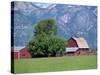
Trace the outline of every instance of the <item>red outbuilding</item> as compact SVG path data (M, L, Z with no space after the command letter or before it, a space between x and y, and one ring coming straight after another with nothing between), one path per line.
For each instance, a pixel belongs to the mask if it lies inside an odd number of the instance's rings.
M32 56L28 49L26 48L22 48L20 51L20 58L32 58Z
M25 47L14 47L13 49L12 47L11 54L11 58L14 59L29 58L32 58L32 56L28 49Z

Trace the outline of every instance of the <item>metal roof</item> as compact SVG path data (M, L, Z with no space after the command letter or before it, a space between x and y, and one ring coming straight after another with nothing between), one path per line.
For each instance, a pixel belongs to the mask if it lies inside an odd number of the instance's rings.
M87 41L82 37L72 37L75 41L76 39L77 44L79 48L89 48Z
M68 47L67 49L66 47L66 52L75 52L80 48L76 47Z

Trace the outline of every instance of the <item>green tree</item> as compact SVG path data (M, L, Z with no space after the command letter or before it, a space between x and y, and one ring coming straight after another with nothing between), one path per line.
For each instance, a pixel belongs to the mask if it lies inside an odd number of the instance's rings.
M56 27L57 29L55 21L52 19L46 19L48 20L43 20L39 22L35 28L35 32L34 35L36 36L41 34L44 35L42 34L51 35L56 35L57 31Z
M65 49L65 43L63 42L66 42L62 39L58 37L54 36L53 35L50 39L49 45L48 48L49 54L52 56L61 56L63 53Z
M49 19L47 20L43 20L37 23L37 25L35 27L35 32L33 37L29 42L27 46L29 50L33 55L34 56L38 57L47 56L53 56L62 55L62 54L65 49L65 45L64 40L58 37L57 36L57 31L56 27L57 29L55 21L53 19Z

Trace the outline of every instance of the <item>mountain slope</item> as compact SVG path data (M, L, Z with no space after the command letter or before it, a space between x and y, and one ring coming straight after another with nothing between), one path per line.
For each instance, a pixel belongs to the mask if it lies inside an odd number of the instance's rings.
M97 39L96 41L97 35L97 7L95 6L88 6L72 5L55 4L48 4L25 2L14 2L14 7L12 6L14 9L14 10L12 8L12 12L14 11L14 42L15 40L14 45L17 46L25 46L27 43L31 38L33 36L34 26L37 22L43 19L53 18L56 21L58 30L58 35L67 40L68 39L73 36L80 36L84 37L87 41L90 47L92 48L96 48L97 46Z

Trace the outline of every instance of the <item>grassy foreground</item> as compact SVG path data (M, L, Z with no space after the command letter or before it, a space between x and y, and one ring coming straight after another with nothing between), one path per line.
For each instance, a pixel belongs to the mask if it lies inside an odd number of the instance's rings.
M40 58L25 59L21 59L17 60L14 61L14 70L15 72L13 73L27 73L31 72L29 73L36 72L47 72L56 71L60 71L75 70L90 69L96 69L97 67L97 57L95 55L92 55L88 56L71 56L57 57Z

